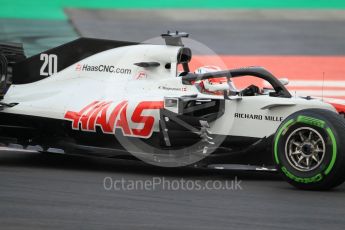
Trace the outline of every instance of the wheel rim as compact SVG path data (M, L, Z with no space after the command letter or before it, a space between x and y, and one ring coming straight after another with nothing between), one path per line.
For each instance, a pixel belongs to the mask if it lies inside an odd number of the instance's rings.
M319 166L322 162L325 155L326 149L325 141L321 135L318 131L312 128L308 127L303 127L296 130L290 134L286 142L285 150L285 154L288 161L293 168L299 171L307 172L313 170Z

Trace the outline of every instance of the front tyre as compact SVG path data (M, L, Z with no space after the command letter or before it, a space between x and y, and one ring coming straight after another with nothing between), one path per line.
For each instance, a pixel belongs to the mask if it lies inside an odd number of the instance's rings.
M279 127L274 139L273 148L274 160L277 168L285 180L296 187L301 189L312 190L325 190L330 189L339 185L345 181L345 119L339 115L331 111L319 109L309 109L297 112L288 117Z

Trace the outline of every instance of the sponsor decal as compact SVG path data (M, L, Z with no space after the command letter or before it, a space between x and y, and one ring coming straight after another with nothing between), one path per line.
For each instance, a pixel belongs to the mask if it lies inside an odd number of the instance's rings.
M114 105L113 101L94 101L80 110L81 111L66 111L64 119L72 121L72 129L76 130L96 132L96 126L100 127L103 133L114 134L116 129L122 130L123 135L136 137L149 138L152 134L155 121L155 117L151 115L144 115L144 111L157 110L163 108L163 101L144 101L137 104L130 116L127 115L128 101L123 101ZM130 121L134 124L141 124L142 128L138 128L130 127L129 122Z
M102 72L118 74L125 74L130 75L132 71L131 69L126 68L122 68L111 65L101 65L103 64L97 65L81 64L77 64L76 67L75 71L93 72Z
M76 67L76 71L81 71L82 64L81 66L81 64L77 64Z
M187 91L187 88L185 87L180 88L178 87L173 87L159 86L158 89L160 89L170 91Z
M282 122L284 119L284 117L275 116L263 115L252 114L240 113L235 113L234 117L240 119L257 120L264 120L269 121Z
M137 74L136 79L137 80L146 79L147 78L147 74L145 72L141 71Z

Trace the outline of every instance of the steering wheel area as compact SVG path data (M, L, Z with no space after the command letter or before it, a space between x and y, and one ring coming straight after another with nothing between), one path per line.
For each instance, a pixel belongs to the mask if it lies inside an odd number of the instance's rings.
M245 96L253 96L262 95L260 88L257 86L252 84L241 91L240 90L240 95Z

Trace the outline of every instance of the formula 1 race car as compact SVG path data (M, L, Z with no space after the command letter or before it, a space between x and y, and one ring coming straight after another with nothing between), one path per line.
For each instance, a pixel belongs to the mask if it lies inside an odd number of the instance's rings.
M320 99L292 96L282 82L262 67L250 67L228 70L207 67L195 72L190 71L189 63L192 57L191 49L183 45L182 38L189 36L185 33L169 33L161 35L165 41L165 45L157 45L129 42L82 38L33 56L26 59L21 45L0 43L0 98L0 143L11 148L20 148L52 153L93 155L123 159L139 159L151 164L167 167L190 166L223 169L230 169L235 165L249 169L277 169L284 179L298 188L312 190L325 190L340 185L345 179L345 120L342 115L345 111L345 105L327 103ZM233 79L239 80L246 76L251 76L265 81L272 86L264 89L255 84L242 89L237 89L233 83Z

